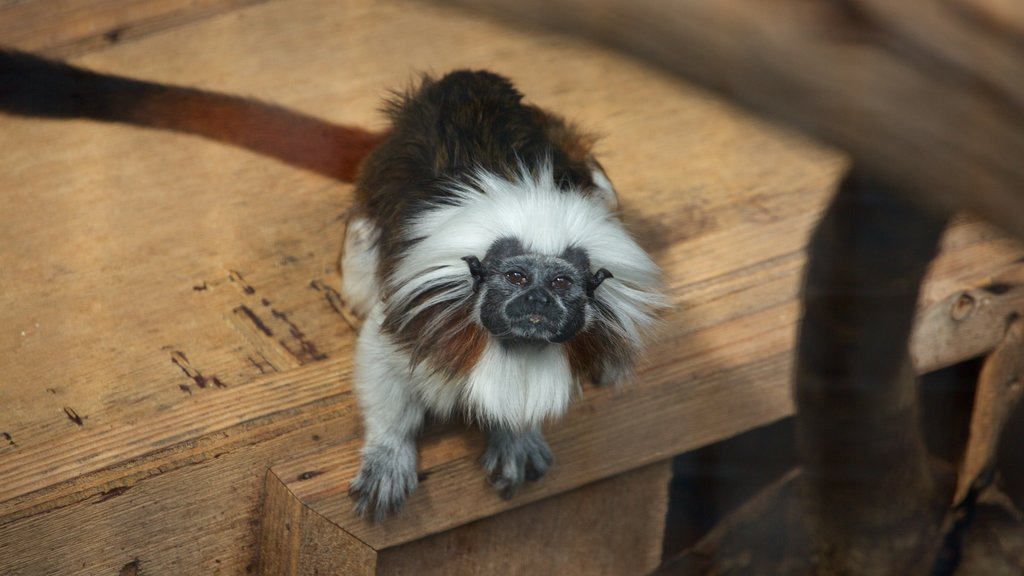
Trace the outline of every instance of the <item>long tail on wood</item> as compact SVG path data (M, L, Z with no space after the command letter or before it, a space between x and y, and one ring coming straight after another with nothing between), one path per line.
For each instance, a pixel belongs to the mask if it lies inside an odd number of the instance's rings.
M19 51L0 49L0 112L21 116L66 119L80 118L121 123L192 134L241 147L346 182L354 181L362 160L382 139L384 135L359 128L339 125L252 99L98 73Z

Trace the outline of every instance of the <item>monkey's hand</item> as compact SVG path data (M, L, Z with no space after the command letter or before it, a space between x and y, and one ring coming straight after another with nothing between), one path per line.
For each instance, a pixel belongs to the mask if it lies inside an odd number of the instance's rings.
M525 480L537 481L544 475L553 463L553 456L549 447L539 430L532 430L520 433L499 427L488 431L488 445L482 460L483 465L489 476L490 484L502 497L508 499L513 497Z
M417 488L416 455L415 445L394 448L381 446L368 447L363 453L361 469L349 488L349 495L356 500L355 512L361 516L371 512L373 521L378 522L401 509L407 495Z

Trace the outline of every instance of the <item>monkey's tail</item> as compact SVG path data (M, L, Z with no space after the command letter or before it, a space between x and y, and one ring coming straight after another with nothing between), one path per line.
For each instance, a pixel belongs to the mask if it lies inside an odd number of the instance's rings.
M382 139L383 135L358 128L338 125L277 106L246 98L98 73L19 51L0 49L0 112L23 116L65 119L80 118L123 123L196 135L238 146L349 183L355 179L361 162Z

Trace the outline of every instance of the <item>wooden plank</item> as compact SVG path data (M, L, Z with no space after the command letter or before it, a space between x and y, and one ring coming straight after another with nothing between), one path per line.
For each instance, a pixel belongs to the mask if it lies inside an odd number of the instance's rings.
M65 57L98 49L235 10L264 0L24 0L0 4L0 45L56 56Z
M377 575L415 574L425 576L472 576L480 574L523 575L554 574L570 576L645 574L659 565L667 502L667 485L671 476L670 461L664 461L615 477L426 539L381 552Z
M280 406L279 397L258 397L259 407L244 400L264 371L289 368L280 359L290 328L272 312L284 313L328 359L338 359L336 391L326 386L309 401L345 391L352 333L313 284L337 286L336 262L349 189L235 150L185 137L82 122L64 123L3 118L4 189L11 191L0 234L9 249L0 256L4 325L14 328L0 334L5 367L0 403L11 408L2 425L16 445L3 448L36 467L0 466L6 500L219 430L222 424ZM752 269L747 253L796 254L814 217L814 211L787 212L786 205L820 206L840 162L837 157L750 120L652 72L579 44L517 34L442 10L352 0L343 6L309 1L297 19L289 7L269 5L248 9L244 19L222 19L156 36L86 58L86 65L158 79L253 94L340 121L380 125L375 109L386 87L403 85L414 70L480 67L496 61L539 101L605 133L603 160L623 193L627 217L665 267L682 306L666 325L683 332L791 300L797 284L798 259L769 261ZM634 88L629 97L645 106L628 106L614 87L593 92L609 75ZM761 211L747 208L751 193L769 199L779 189L791 192ZM237 312L244 305L275 333L269 338ZM426 28L446 39L426 50L414 40ZM680 205L691 221L670 221L662 207ZM751 153L777 167L768 173L748 167ZM133 423L148 436L118 435L119 426ZM563 61L579 62L568 75L549 71ZM678 148L687 163L680 164L673 149L681 134L690 134ZM198 388L195 375L227 385ZM82 427L68 419L65 407L82 416ZM550 65L542 72L535 63L541 55ZM729 277L732 283L717 288L714 279ZM308 38L322 38L325 44L310 48Z
M253 573L257 567L259 520L265 473L272 462L294 451L312 452L331 443L353 439L357 431L353 402L328 403L279 415L256 429L236 429L176 447L123 467L87 477L82 485L58 487L44 503L15 517L0 517L0 573L37 576L113 574L134 561L140 574L232 574Z
M726 436L734 429L749 429L751 422L769 422L791 413L789 396L775 396L770 382L788 373L791 361L787 350L759 332L767 327L779 329L764 320L781 314L775 310L731 324L721 332L736 335L749 361L735 366L722 366L712 358L696 354L676 357L646 371L643 383L627 391L589 388L582 403L574 407L563 421L545 430L557 463L542 481L527 486L511 501L502 500L488 485L478 461L484 442L476 431L452 430L424 438L420 443L420 484L397 521L372 524L354 515L346 489L358 470L360 439L274 465L274 471L302 503L377 550L414 541L566 490L669 457ZM720 338L720 334L709 334L711 341Z
M668 499L666 487L671 476L671 461L665 460L479 521L395 547L373 549L304 504L291 489L324 473L320 470L308 470L297 477L283 477L272 471L267 477L266 492L262 511L259 573L268 575L327 574L421 574L466 575L487 573L522 574L553 571L563 575L644 573L658 566Z
M355 576L371 576L377 573L377 552L342 531L322 517L301 504L275 474L269 472L267 476L266 489L261 515L261 532L258 573L268 576L297 576L301 574L339 574Z

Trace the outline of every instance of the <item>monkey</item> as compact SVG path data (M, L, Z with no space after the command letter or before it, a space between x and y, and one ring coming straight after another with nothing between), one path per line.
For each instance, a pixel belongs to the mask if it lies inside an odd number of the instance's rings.
M595 139L561 117L528 102L508 78L488 71L457 70L437 79L424 75L415 86L394 94L383 107L391 126L381 133L334 125L253 100L100 74L16 52L0 50L0 111L27 116L88 118L186 132L234 144L355 184L355 203L346 228L340 264L343 300L365 320L356 345L354 383L365 426L360 469L349 488L357 513L379 521L399 511L418 483L416 438L426 418L465 418L483 428L487 438L482 464L491 485L503 497L512 498L526 481L539 481L555 458L542 433L542 425L563 416L587 380L608 386L630 380L660 310L667 306L658 266L627 231L618 212L618 194L592 152Z

